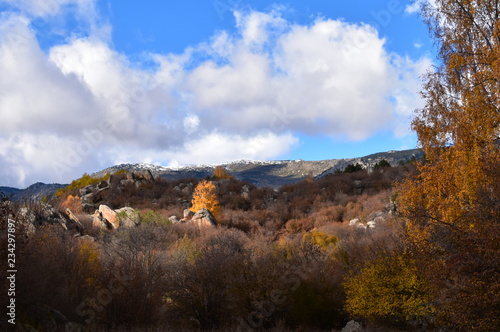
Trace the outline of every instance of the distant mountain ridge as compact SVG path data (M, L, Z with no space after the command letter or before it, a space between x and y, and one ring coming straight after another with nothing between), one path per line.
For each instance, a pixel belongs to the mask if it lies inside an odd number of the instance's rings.
M424 155L422 150L418 149L393 151L372 154L364 157L314 161L296 160L263 161L245 160L240 160L219 164L208 165L164 166L142 163L116 165L92 174L95 177L101 177L108 173L112 174L119 170L125 170L131 172L140 172L148 170L155 176L171 180L186 178L196 178L200 179L212 176L216 166L222 166L233 176L239 180L246 181L261 187L268 186L274 188L278 188L284 185L298 182L309 176L316 178L321 178L338 170L343 171L347 165L359 163L365 168L373 167L382 160L387 160L392 166L415 159L421 159ZM33 201L40 200L45 196L51 196L59 189L68 185L62 184L52 184L36 183L25 189L20 189L9 187L0 187L0 191L15 201Z
M123 164L110 167L91 175L98 178L108 173L113 173L120 170L125 170L131 172L138 172L149 170L155 176L172 180L191 177L200 179L213 175L216 166L222 166L233 176L238 179L249 182L261 187L266 186L278 188L284 185L298 182L309 176L316 178L321 178L338 170L343 171L347 165L359 163L365 168L373 167L382 160L387 160L392 166L415 159L422 159L423 151L419 149L392 151L373 154L363 157L355 158L335 159L315 161L295 160L261 161L241 160L218 164L208 165L164 166L143 163L135 164Z
M42 200L44 196L50 196L54 194L58 189L63 188L67 186L66 184L47 184L39 182L29 186L25 189L21 189L9 187L0 187L0 192L11 198L11 200L20 202L25 201L37 201Z

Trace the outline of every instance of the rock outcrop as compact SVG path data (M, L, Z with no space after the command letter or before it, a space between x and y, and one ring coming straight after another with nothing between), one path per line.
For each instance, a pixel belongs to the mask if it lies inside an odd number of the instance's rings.
M211 212L207 209L201 209L193 215L191 219L187 222L195 224L201 227L209 226L210 227L215 227L219 224L218 223L216 219Z
M121 227L130 228L137 226L140 222L138 213L133 208L129 207L124 207L116 210L114 211L118 214L116 216L119 222L119 226Z
M139 224L139 220L138 216L136 212L133 208L129 207L125 207L120 209L114 210L106 205L101 204L98 210L96 210L93 216L93 226L104 229L117 229L120 227L124 227L129 228L137 226Z
M103 218L110 224L113 229L117 229L120 226L119 221L117 217L117 213L106 205L100 205L99 207L98 214Z

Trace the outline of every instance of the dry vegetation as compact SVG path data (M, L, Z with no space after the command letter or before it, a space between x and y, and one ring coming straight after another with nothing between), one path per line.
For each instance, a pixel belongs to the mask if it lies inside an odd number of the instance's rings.
M145 216L140 226L113 231L94 229L87 223L86 236L77 237L57 225L40 226L35 233L26 231L25 211L1 197L1 234L5 234L7 217L19 220L16 246L18 277L17 305L20 325L28 330L190 331L194 330L217 331L325 331L340 330L351 319L362 321L370 331L500 331L500 172L499 127L500 9L497 1L453 1L435 0L436 7L426 7L423 14L439 47L440 67L428 75L423 90L426 106L418 112L412 124L427 158L422 162L389 168L382 162L371 174L353 164L344 172L316 180L310 179L275 190L241 182L219 169L211 182L201 182L200 188L210 188L209 195L193 194L200 181L195 179L120 184L126 174L114 174L109 188L93 198L114 208L132 206ZM203 228L185 223L170 224L167 219L170 214L181 215L193 198L202 205L215 200L214 191L220 204L219 226ZM78 205L79 187L95 181L86 175L62 191L55 202L61 209ZM6 248L6 236L2 236L0 246ZM0 292L6 293L5 278ZM375 222L375 228L365 228Z
M359 269L362 263L378 256L382 252L392 252L401 240L394 231L400 223L397 218L388 214L393 183L415 169L410 163L403 167L377 169L369 175L366 171L330 175L320 180L308 180L276 190L257 187L230 177L215 181L221 209L220 227L203 229L187 224L169 224L166 217L172 214L180 215L190 203L199 181L194 179L171 181L160 180L121 187L117 185L127 174L120 174L111 189L102 192L101 201L113 207L131 206L140 210L144 217L142 224L136 228L105 231L92 228L87 223L86 236L78 237L56 225L41 226L32 237L19 241L19 287L18 306L23 324L44 330L48 325L59 326L72 322L74 329L116 330L158 328L165 330L234 330L238 328L265 329L305 329L322 330L341 329L351 317L345 309L345 292L342 283L347 272ZM79 187L68 190L53 202L62 209L73 208L83 218L83 212L77 210ZM376 213L384 214L384 221L377 224L376 231L349 226L349 220L356 218L363 222L373 219ZM18 218L14 205L12 215ZM52 315L55 309L61 315Z

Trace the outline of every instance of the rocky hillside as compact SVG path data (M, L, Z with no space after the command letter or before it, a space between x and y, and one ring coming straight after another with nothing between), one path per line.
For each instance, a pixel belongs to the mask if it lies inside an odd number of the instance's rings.
M37 201L43 199L44 196L50 196L54 194L57 190L66 186L65 184L47 184L38 182L30 186L25 189L20 189L9 187L0 187L0 192L7 196L11 197L12 201Z
M423 152L417 148L412 150L396 151L392 151L374 154L358 158L324 160L320 161L291 160L281 161L251 161L243 160L215 165L195 165L175 167L167 167L149 164L123 164L110 167L91 175L99 178L107 173L113 173L119 170L126 170L130 172L140 172L148 170L155 176L173 180L184 178L202 178L213 175L214 170L216 166L222 166L237 179L249 182L258 186L263 187L267 186L277 188L287 184L296 183L308 176L319 178L339 170L344 170L347 165L359 163L365 168L370 168L379 162L384 159L394 166L401 162L405 162L414 158L419 159L423 157Z
M114 173L119 170L126 170L130 172L142 172L148 170L155 176L159 176L166 179L173 180L188 178L195 178L200 179L213 175L216 166L222 166L232 175L239 180L246 181L261 187L279 188L283 185L296 183L308 176L316 178L321 178L338 170L344 170L347 165L358 163L365 168L370 168L384 159L394 166L401 162L405 162L414 158L421 159L424 153L418 149L399 151L392 151L374 154L358 158L322 160L318 161L293 160L275 161L253 161L243 160L214 165L193 165L173 167L167 167L149 164L123 164L110 167L93 174L94 177L101 177L107 173ZM25 189L20 189L8 187L0 187L0 191L9 196L15 201L39 200L46 196L51 196L57 190L66 186L61 184L52 184L36 183Z

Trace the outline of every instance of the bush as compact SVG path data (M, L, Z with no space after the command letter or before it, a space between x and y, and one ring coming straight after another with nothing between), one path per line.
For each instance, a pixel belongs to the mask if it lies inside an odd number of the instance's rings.
M109 179L110 175L109 173L99 178L95 178L91 176L86 173L84 173L82 177L78 179L74 180L67 186L56 191L56 197L60 197L73 191L91 185L95 185L101 182L102 181L106 181Z
M363 318L382 323L393 322L407 324L411 321L416 319L420 320L432 314L434 310L430 303L432 299L428 292L428 288L424 280L418 275L418 271L414 261L408 255L398 254L380 258L376 260L367 262L361 270L356 274L348 276L344 284L347 298L345 308L354 318Z

